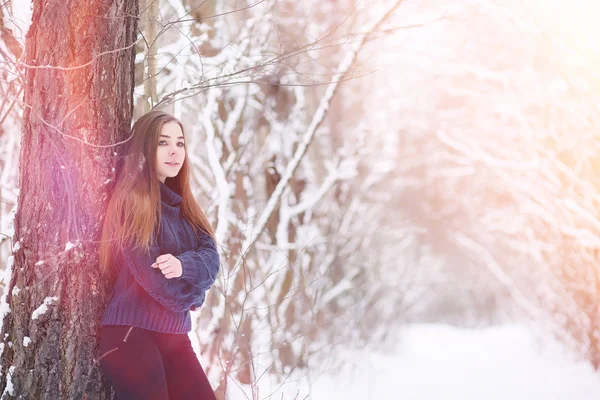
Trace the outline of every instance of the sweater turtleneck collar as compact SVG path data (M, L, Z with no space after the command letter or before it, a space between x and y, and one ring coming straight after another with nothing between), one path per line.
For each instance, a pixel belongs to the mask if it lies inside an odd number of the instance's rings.
M161 200L171 206L176 206L182 201L182 197L174 191L161 181L159 181Z

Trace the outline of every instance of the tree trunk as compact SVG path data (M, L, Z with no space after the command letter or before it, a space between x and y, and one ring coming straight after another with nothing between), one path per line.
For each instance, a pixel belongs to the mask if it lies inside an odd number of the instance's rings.
M157 54L159 47L156 42L158 34L158 28L160 9L160 0L144 0L142 9L145 10L146 19L145 40L147 44L146 65L144 84L143 114L149 112L158 101L156 87L156 77L158 69L158 59Z
M22 133L18 210L15 217L14 262L6 299L11 311L4 317L0 340L2 349L0 389L10 395L4 398L37 399L110 399L110 393L102 381L96 358L99 319L110 292L110 280L99 268L97 252L101 223L114 177L114 167L120 147L110 146L128 137L133 104L134 44L137 37L138 0L34 0L31 26L26 39L24 110Z

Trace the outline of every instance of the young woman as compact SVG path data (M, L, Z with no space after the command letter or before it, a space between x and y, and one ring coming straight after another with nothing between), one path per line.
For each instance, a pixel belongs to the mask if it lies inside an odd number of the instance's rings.
M212 229L205 215L193 197L189 185L190 162L186 154L185 139L182 124L175 118L161 111L152 111L138 119L132 129L132 136L117 171L116 185L104 220L100 250L100 261L103 267L112 268L116 276L113 292L102 317L99 338L98 360L102 373L115 390L117 400L136 399L203 399L212 400L216 397L192 347L188 334L191 329L190 309L198 308L204 303L206 291L213 285L219 270L220 262Z

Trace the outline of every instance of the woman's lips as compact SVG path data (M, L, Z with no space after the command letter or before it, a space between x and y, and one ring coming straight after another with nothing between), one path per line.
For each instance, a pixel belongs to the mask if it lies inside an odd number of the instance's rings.
M169 166L170 166L174 167L179 165L179 163L167 163L169 162L165 163Z

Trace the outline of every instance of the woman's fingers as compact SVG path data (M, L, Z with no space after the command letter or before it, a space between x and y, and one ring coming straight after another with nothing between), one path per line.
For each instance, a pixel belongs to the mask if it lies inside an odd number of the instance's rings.
M159 268L165 277L169 279L178 277L182 275L181 266L181 262L175 257L170 254L166 254L164 255L160 255L152 266L154 268Z
M162 263L169 260L169 259L173 258L173 255L166 253L168 254L163 254L158 256L156 260L157 263Z
M164 276L169 279L174 278L176 275L175 268L174 266L167 263L163 263L165 264L161 264L160 269Z

